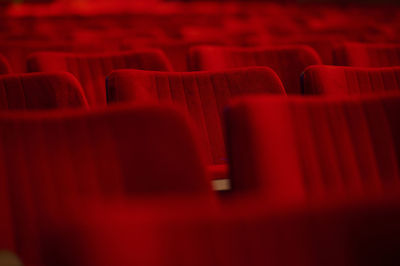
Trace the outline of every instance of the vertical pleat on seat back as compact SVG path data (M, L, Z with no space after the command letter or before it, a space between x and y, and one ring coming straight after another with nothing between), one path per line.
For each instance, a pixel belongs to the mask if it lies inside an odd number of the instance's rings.
M235 103L227 113L228 149L230 157L234 190L260 191L273 200L290 200L307 197L312 198L349 195L360 196L367 194L379 195L399 188L400 183L399 160L400 152L399 139L400 93L392 93L385 95L343 98L296 97L292 98L278 97L249 98Z
M341 95L369 93L396 90L400 90L400 67L376 68L346 67L334 66L312 66L307 68L302 77L304 93L309 94Z
M186 117L172 107L159 106L145 106L110 108L93 112L74 110L62 112L40 112L28 113L13 112L0 114L0 183L6 185L6 195L0 194L2 217L1 229L0 247L15 249L22 259L25 265L41 265L40 243L40 233L46 226L47 217L62 217L75 207L84 204L83 198L99 199L128 197L137 198L161 196L210 196L212 192L205 171L205 160L192 128ZM7 224L14 228L6 228Z
M50 109L56 109L78 107L87 107L88 105L84 92L76 78L69 73L65 72L54 72L50 73L13 74L11 74L0 76L0 110L18 110L27 109L31 110Z
M271 69L260 67L224 71L196 72L161 72L126 70L114 71L107 79L107 95L109 103L122 102L138 102L149 101L172 102L187 110L196 123L202 136L203 142L208 151L208 155L209 161L218 164L226 163L225 147L221 119L222 113L228 101L231 97L249 94L261 94L266 93L281 94L285 94L282 84L276 74Z
M119 52L96 54L79 54L51 52L40 52L32 54L28 60L28 70L32 72L65 71L72 73L80 81L85 93L87 99L90 106L106 106L105 78L112 70L121 69L138 69L160 71L171 71L171 66L163 52L157 49L147 49L149 50L135 51Z
M307 66L321 64L321 61L317 53L311 47L304 45L294 45L290 46L262 47L247 48L237 47L201 46L194 47L190 50L189 57L189 68L192 70L220 70L228 68L232 68L254 66L264 66L272 68L279 76L288 94L298 94L301 92L300 85L300 76Z
M334 64L337 65L347 66L366 67L385 67L400 66L400 45L396 44L379 44L357 43L348 43L336 48L334 52Z
M12 72L11 68L7 60L4 56L0 54L0 74L7 74Z

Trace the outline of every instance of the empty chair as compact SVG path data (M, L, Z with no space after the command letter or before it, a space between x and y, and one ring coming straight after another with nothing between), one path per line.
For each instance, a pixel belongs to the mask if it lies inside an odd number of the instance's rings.
M201 72L161 72L130 70L121 70L113 72L107 79L107 97L109 103L122 102L138 102L149 101L172 102L184 108L189 113L196 123L203 139L203 146L206 147L209 160L207 161L216 165L226 163L225 149L223 131L221 120L221 114L227 103L231 97L249 94L276 93L281 94L285 94L282 84L277 76L271 69L263 67L255 67L232 70Z
M307 66L322 64L318 55L311 47L304 45L294 45L292 46L259 47L255 48L229 47L207 46L202 46L194 47L190 50L189 61L189 67L193 70L219 70L229 68L252 66L266 66L272 68L279 76L288 94L298 94L301 92L300 81L300 75Z
M220 214L213 213L189 201L183 206L176 206L164 200L151 205L139 206L134 204L96 209L51 225L54 229L44 237L44 253L50 265L81 266L134 265L161 266L183 265L258 266L268 265L273 266L292 265L309 266L332 265L366 266L387 265L398 265L400 261L398 246L400 234L400 206L398 201L384 202L365 201L348 204L319 204L320 206L272 209L254 208L261 205L259 201L255 201L243 207L237 207Z
M28 61L28 70L32 72L60 71L68 71L75 75L80 82L85 92L86 97L90 106L101 106L106 105L105 78L112 70L119 69L129 68L162 71L169 71L171 68L169 63L162 51L155 49L148 49L150 50L120 52L93 54L78 54L68 53L46 52L39 52L31 55Z
M7 60L4 56L0 55L0 74L7 74L12 72L11 69L11 68Z
M396 44L378 44L356 43L348 43L336 48L334 51L334 61L335 65L349 66L364 67L385 67L400 66L400 45Z
M244 192L256 192L273 201L290 201L323 197L377 195L398 190L400 179L400 93L390 93L352 97L305 97L255 97L244 99L233 104L227 111L227 143L232 174L232 189Z
M187 55L189 51L190 47L204 43L205 42L191 42L187 40L164 40L162 39L157 41L156 37L150 40L152 41L143 42L135 38L131 40L124 40L125 46L127 48L132 49L155 48L161 49L165 54L170 62L174 71L188 71L187 62Z
M312 66L307 68L302 77L304 94L324 94L328 95L353 94L359 94L385 91L400 90L400 67L384 68L369 68L351 67L329 66Z
M339 41L327 40L325 38L321 38L318 40L312 40L304 42L304 44L308 45L314 49L318 54L320 56L321 60L324 65L333 65L334 60L333 57L334 53L334 49L338 46L342 44L343 43Z
M18 110L27 109L31 110L48 109L56 109L78 107L87 107L88 104L83 91L79 83L74 76L66 72L51 72L47 73L12 74L0 76L0 110Z
M15 245L15 250L21 257L25 265L37 265L41 263L39 238L40 232L47 225L44 219L62 216L75 206L84 206L84 198L97 199L129 197L142 198L161 196L188 197L202 197L209 198L212 192L206 175L204 155L201 150L195 134L185 115L170 107L158 105L154 106L143 105L132 107L118 107L95 111L69 110L62 112L37 112L31 113L9 112L0 114L0 182L8 185L0 188L7 192L8 197L1 193L0 199L9 202L9 208L4 202L0 202L2 217L11 217L13 228L6 228L7 220L2 218L0 230L6 230L0 233L0 248L7 248L6 244ZM5 239L10 237L12 231L16 240Z
M0 43L0 53L4 55L8 60L13 71L13 73L27 73L27 66L26 62L29 55L35 52L51 51L64 52L100 52L114 50L118 49L118 47L104 47L102 43L96 43L96 45L93 45L93 40L89 43L82 43L77 40L73 40L69 41L61 40L60 36L57 37L57 41L49 39L36 40L32 40L28 37L24 35L25 38L18 40L2 40Z

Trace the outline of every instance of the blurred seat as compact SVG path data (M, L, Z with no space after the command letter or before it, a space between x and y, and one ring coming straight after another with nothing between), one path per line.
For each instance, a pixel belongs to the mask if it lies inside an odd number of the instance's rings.
M0 185L0 191L2 222L0 226L0 247L15 250L26 265L42 265L40 233L47 225L45 218L68 216L69 211L84 205L85 199L98 200L108 200L152 198L158 196L185 197L201 197L212 199L211 185L206 174L205 160L194 131L186 116L171 107L165 106L138 105L134 107L117 107L88 112L87 110L67 110L63 112L9 112L0 114Z
M76 78L69 73L65 72L50 72L48 73L12 74L4 75L0 76L0 110L20 110L27 109L31 110L50 109L57 109L79 107L89 107L82 88Z
M11 68L7 60L4 56L0 54L0 74L7 74L12 72Z
M135 38L131 40L124 39L124 43L123 47L132 50L142 49L149 48L156 48L162 50L165 54L171 64L174 71L183 72L188 70L187 62L188 60L188 54L191 47L195 45L200 45L205 43L210 44L210 41L196 42L192 42L184 40L162 40L156 41L155 39L151 40L146 40L142 41L139 39Z
M268 265L272 266L293 265L305 266L338 265L360 266L397 265L400 261L398 246L400 234L400 206L398 201L379 202L371 201L364 201L353 203L320 204L315 206L272 209L253 208L261 203L256 201L250 205L233 208L222 213L217 213L201 208L189 201L183 206L160 201L140 208L134 205L108 207L89 211L81 215L52 224L52 230L44 239L45 252L50 265L81 266L132 265L162 266L185 265L256 266Z
M309 199L344 197L356 197L366 195L381 195L399 190L400 180L400 94L396 92L352 97L331 97L327 98L317 97L251 97L237 101L227 110L227 140L230 162L233 191L258 193L272 201L293 201Z
M213 164L225 164L226 160L223 129L221 118L222 113L229 99L236 96L252 94L285 94L281 81L271 69L263 67L255 67L232 70L195 72L162 72L131 70L122 70L114 71L107 79L107 98L109 103L124 102L141 102L152 101L173 103L185 109L195 121L203 140L203 146L207 148L208 161ZM218 169L214 168L215 175L220 175Z
M360 43L346 43L341 46L336 48L334 52L334 61L335 65L347 66L364 67L385 67L400 66L400 45L396 44L382 44Z
M119 69L139 69L161 71L170 71L171 67L163 52L156 49L147 49L149 50L134 51L91 54L59 53L55 52L40 52L32 54L28 60L28 70L32 72L62 71L66 71L74 74L81 84L85 92L86 97L90 106L106 106L105 78L112 70Z
M321 60L324 65L333 65L334 61L333 56L335 48L343 43L344 42L329 40L334 38L324 38L320 37L319 41L315 40L311 40L303 43L307 45L308 45L314 49L318 54L320 56Z
M29 38L29 34L26 34L24 39L18 40L4 40L0 41L0 51L7 59L14 73L27 73L27 60L30 54L37 52L49 51L60 52L96 52L113 51L118 50L118 47L106 45L104 43L93 45L93 40L87 43L82 43L77 40L61 41L59 40L55 41L50 39L48 40L32 40ZM42 25L46 27L50 25Z
M300 83L300 76L307 66L321 64L321 61L317 53L311 47L304 45L288 45L286 46L260 47L254 47L246 48L242 47L202 46L193 47L190 51L189 56L189 68L192 70L221 70L231 68L254 66L264 66L269 67L277 73L281 80L288 94L300 94L301 90Z
M376 68L348 67L332 66L312 66L307 68L302 77L304 94L344 95L349 94L360 94L396 90L400 90L400 67Z

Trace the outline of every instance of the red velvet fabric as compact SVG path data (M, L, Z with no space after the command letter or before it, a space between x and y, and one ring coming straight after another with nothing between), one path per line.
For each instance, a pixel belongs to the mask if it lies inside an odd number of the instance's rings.
M79 83L74 76L66 72L50 72L48 73L14 74L4 75L0 76L0 110L20 110L25 109L29 110L52 109L57 109L79 107L89 107L83 91Z
M76 36L74 40L70 40L72 36L63 36L64 39L60 39L59 34L51 34L46 32L46 27L54 26L55 25L60 25L56 22L45 21L43 24L39 22L40 26L38 24L37 28L40 32L40 36L37 40L34 33L30 32L16 39L11 38L0 41L0 53L6 57L14 73L27 73L27 60L32 53L45 51L47 52L51 51L58 52L75 52L79 53L116 51L120 50L119 44L113 43L111 44L102 42L94 44L96 42L91 35L86 32L87 36L82 36L82 34L74 33L80 35L81 37ZM29 22L35 24L37 20ZM90 40L84 41L87 38L93 38ZM28 22L24 22L26 26ZM48 23L51 25L46 25Z
M124 206L109 206L102 209L90 210L85 214L64 220L54 226L44 242L47 244L44 252L49 260L48 265L80 266L136 265L157 266L193 265L248 266L272 266L295 265L301 266L340 265L358 266L397 265L400 261L398 250L400 234L400 206L398 201L390 202L363 201L351 203L322 204L307 207L303 206L268 210L254 207L261 203L256 201L244 206L236 207L222 213L213 212L190 201L180 205L165 201L146 205L140 208L133 204Z
M380 92L385 91L400 90L400 67L380 68L343 67L337 66L312 66L307 68L303 75L303 86L305 94L344 95L349 94L358 94Z
M12 72L11 68L7 60L4 56L0 54L0 74L7 74Z
M136 102L155 101L173 103L187 111L194 120L202 137L202 142L207 151L208 161L214 164L226 164L226 158L224 140L224 131L221 121L221 115L228 101L231 97L249 94L285 94L281 81L271 69L260 67L233 70L198 72L160 72L129 70L114 71L107 79L107 95L109 103L122 102ZM211 171L213 176L221 177L220 171Z
M334 54L334 61L335 65L349 66L364 67L385 67L400 66L400 44L380 44L358 43L347 43L335 49Z
M356 197L366 195L380 195L399 190L400 180L400 94L395 92L374 96L370 95L353 97L332 97L328 98L316 97L254 97L236 101L227 112L227 143L230 161L233 190L245 193L258 193L272 201L287 201L291 202L299 200L338 197Z
M188 62L187 58L189 51L192 46L206 44L220 44L224 42L222 40L218 42L214 40L212 41L207 38L200 40L191 40L177 39L161 38L157 37L153 37L149 39L142 40L137 38L133 38L128 40L124 40L124 46L130 49L134 49L153 48L161 49L165 54L170 62L174 71L183 72L188 71Z
M335 60L334 59L334 52L336 48L340 46L343 42L338 41L335 37L334 35L329 35L328 33L328 36L324 37L320 36L317 40L312 40L304 42L303 43L311 47L317 52L320 57L323 64L326 65L334 65Z
M214 200L208 178L209 172L215 178L227 178L225 125L221 123L221 114L231 96L253 93L284 94L283 84L289 94L301 94L300 75L309 65L329 64L382 67L399 65L400 8L381 5L304 5L291 1L223 1L187 3L165 0L58 0L50 5L29 5L36 0L0 0L16 3L0 11L0 53L6 57L14 73L38 71L50 73L6 77L0 83L0 249L10 249L20 255L25 266L68 266L205 265L322 266L399 265L399 208L380 204L354 207L350 201L334 210L324 205L317 211L301 206L292 210L271 205L277 202L322 202L321 198L344 198L368 195L398 194L400 135L399 103L398 98L378 100L374 97L358 99L300 99L257 100L254 108L241 103L228 112L230 153L233 160L233 190L218 195L237 195L232 202L230 197L219 197L218 210L210 209L207 199ZM336 73L334 67L316 68L306 71L305 81L315 94L361 94L391 89L400 84L395 71L375 70ZM156 106L112 107L108 110L55 110L40 114L36 109L60 109L68 107L106 107L105 77L113 70L122 68L167 71L207 70L211 72L166 74L136 71L134 77L121 77L123 90L113 92L117 102L156 102ZM197 124L192 129L185 116L162 106L158 102L172 102L184 109ZM257 66L272 67L279 77L268 70L225 70L230 68ZM72 73L82 86L74 79L55 75L48 72L58 70ZM134 197L134 205L114 206L115 198L125 201ZM59 230L52 224L54 219L67 228ZM196 47L190 50L193 45L222 45L227 47ZM0 74L10 71L0 63ZM56 237L45 238L53 228ZM200 195L202 199L195 203L193 198ZM5 109L24 109L22 113ZM114 52L128 49L138 52ZM105 200L111 205L100 207ZM342 44L352 41L364 44ZM240 190L249 191L247 197ZM215 184L226 184L219 179Z
M112 70L119 69L126 69L128 68L163 71L168 71L172 70L170 64L162 51L155 49L148 49L140 51L114 52L94 54L81 54L49 52L40 52L32 54L28 60L28 70L32 72L62 71L72 72L80 82L85 92L86 97L90 106L106 106L105 78Z
M254 47L246 48L242 47L200 46L194 47L190 50L189 59L189 68L192 70L220 70L228 68L232 68L254 66L266 66L272 68L279 76L288 94L300 94L301 90L300 83L300 76L306 67L313 65L317 65L322 63L317 53L311 47L304 45L289 45L285 46L263 47Z
M206 172L205 159L193 128L186 117L172 107L140 105L133 107L117 107L94 111L70 110L62 112L0 113L0 183L5 185L0 187L0 202L2 220L0 227L0 247L14 249L21 257L25 265L41 265L42 261L40 250L40 235L47 225L46 217L66 217L70 208L84 206L84 199L153 198L158 196L191 197L201 196L212 198L211 186Z

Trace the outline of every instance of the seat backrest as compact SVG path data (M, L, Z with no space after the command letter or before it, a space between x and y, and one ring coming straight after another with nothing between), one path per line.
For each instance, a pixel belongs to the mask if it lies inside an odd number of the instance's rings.
M0 54L0 74L7 74L12 72L11 68L7 60L4 56Z
M93 39L89 35L90 40L82 42L76 39L65 40L58 35L55 40L46 38L38 40L27 39L19 40L3 40L0 44L0 53L6 56L14 73L27 73L27 59L32 53L41 52L51 52L49 51L58 52L89 53L97 52L116 51L120 50L119 43L115 42L109 45L104 42L98 41L94 47L93 43L97 41Z
M400 66L400 45L396 44L378 44L356 43L346 43L341 46L336 48L334 52L334 64L337 65L347 66L364 67L385 67Z
M219 215L200 208L190 202L185 208L159 202L163 206L167 205L168 211L161 211L158 206L146 206L148 210L138 210L137 206L109 207L70 218L53 225L53 232L44 237L44 253L48 259L48 265L83 266L132 265L163 266L181 265L260 266L266 265L275 266L291 265L306 266L333 265L366 266L385 265L397 265L400 261L400 255L398 251L400 212L399 203L366 202L347 204L320 204L320 206L274 209L259 208L255 210L255 205L260 206L260 202L256 201L243 207L234 206L231 211Z
M65 71L72 73L80 81L85 93L87 99L90 106L106 106L105 78L112 70L121 69L139 69L161 71L170 71L171 67L166 57L162 51L157 49L148 49L148 50L91 54L58 53L56 52L40 52L32 54L28 60L28 70L32 72Z
M0 110L17 110L27 109L31 110L48 109L54 109L78 107L89 107L83 91L79 83L74 76L66 72L50 72L48 73L11 74L0 76Z
M232 177L232 189L245 192L256 191L273 200L290 200L325 197L388 193L393 189L398 189L400 182L400 94L396 92L377 95L350 97L331 97L327 98L317 97L264 97L244 99L233 104L227 112L227 141Z
M327 65L333 65L334 60L333 57L334 53L334 49L338 46L342 44L342 42L337 40L331 40L336 38L332 37L334 38L328 38L320 37L316 39L318 40L311 40L303 42L303 44L309 45L311 47L315 50L320 57L321 59L322 64Z
M0 114L0 181L5 183L8 199L1 193L0 198L9 201L10 209L4 202L0 202L2 217L7 217L7 212L11 213L13 230L4 227L3 218L0 229L14 232L16 250L26 265L40 265L39 238L40 231L47 226L42 217L47 216L56 217L74 206L83 204L83 198L88 197L96 199L130 197L135 199L159 196L210 196L212 191L206 175L205 160L192 128L185 115L171 107L158 105L153 106L118 107L90 112L79 110L70 110L62 112L39 112L29 113L11 112ZM0 247L14 242L3 237L8 235L1 232Z
M343 67L337 66L311 66L302 74L303 90L305 94L316 94L335 95L358 94L396 90L400 90L400 67L380 68Z
M256 66L267 66L274 70L280 78L288 94L298 94L301 92L300 85L300 76L307 66L322 64L318 55L311 47L304 45L292 45L290 46L260 47L249 48L237 47L199 46L194 47L190 50L189 57L189 68L192 70L219 70L229 68Z
M120 102L136 102L156 100L162 102L172 102L184 108L189 113L196 123L202 136L204 147L207 147L209 161L217 164L226 163L224 140L221 118L222 112L230 98L236 96L249 94L272 93L285 94L281 81L271 69L259 67L224 71L196 72L161 72L130 70L122 70L113 72L107 79L107 97L109 103Z

